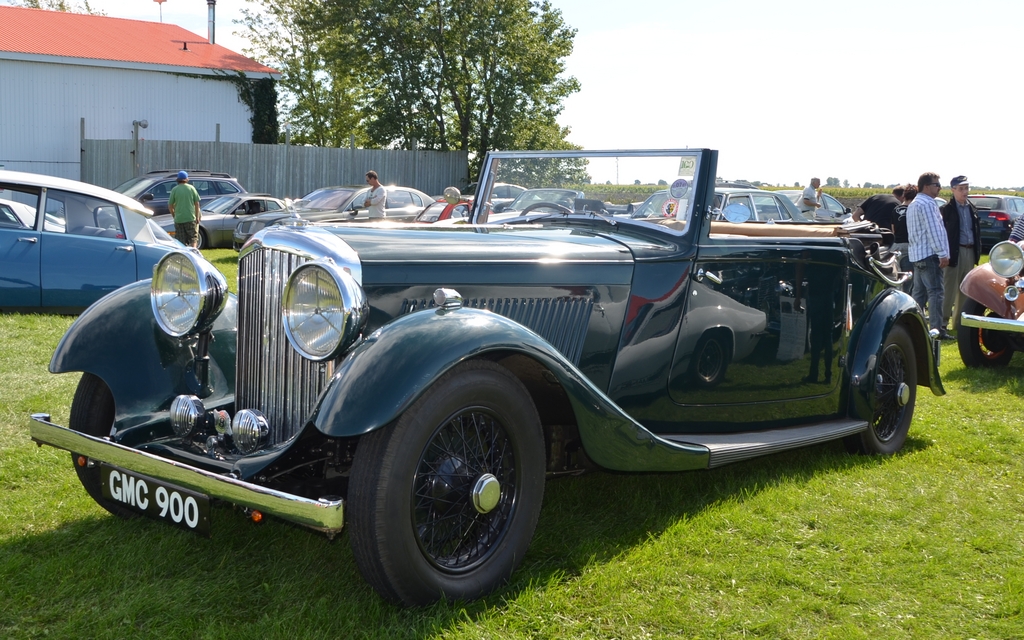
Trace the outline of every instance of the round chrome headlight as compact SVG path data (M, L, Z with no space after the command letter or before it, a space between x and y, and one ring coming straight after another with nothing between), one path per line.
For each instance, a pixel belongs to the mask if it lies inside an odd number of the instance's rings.
M225 277L197 252L185 251L167 254L155 265L151 288L151 305L156 320L161 329L170 336L179 337L208 328L224 308L228 290Z
M284 292L282 309L284 329L291 345L302 355L310 360L319 361L333 358L354 341L365 323L368 311L365 295L361 287L349 273L329 259L323 259L301 265L290 276Z
M1007 278L1016 276L1024 266L1024 250L1014 242L1006 241L997 244L989 251L990 263L994 272L999 275Z

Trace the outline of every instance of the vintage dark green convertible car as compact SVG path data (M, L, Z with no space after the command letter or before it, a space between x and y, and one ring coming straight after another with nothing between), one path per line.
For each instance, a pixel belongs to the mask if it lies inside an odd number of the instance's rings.
M49 367L53 373L83 371L66 429L37 414L30 433L37 442L67 449L84 488L101 506L120 516L145 514L206 535L229 512L210 505L231 502L254 519L273 516L335 536L346 525L357 566L382 597L408 605L481 596L501 586L523 560L538 520L546 478L596 469L632 472L667 472L704 469L833 439L844 439L853 452L890 455L905 444L919 385L944 394L937 370L938 350L914 301L901 291L891 235L870 227L752 222L735 211L712 211L717 152L709 150L491 153L484 162L471 225L443 227L318 226L301 223L270 227L250 239L240 252L237 299L212 265L192 249L169 254L154 268L154 279L121 288L81 314L60 343ZM615 186L620 176L670 193L662 218L615 218L558 203L534 203L517 219L487 226L489 184L578 189L595 202L637 197Z

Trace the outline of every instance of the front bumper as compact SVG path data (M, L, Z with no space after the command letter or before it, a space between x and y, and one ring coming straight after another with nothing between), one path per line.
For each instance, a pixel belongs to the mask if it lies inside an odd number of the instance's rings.
M260 511L264 513L332 535L340 531L343 526L344 500L323 498L315 500L278 491L174 461L169 460L100 438L92 437L52 423L46 414L34 414L29 434L35 442L78 453L96 461L104 462L115 466L205 494L210 497Z
M980 316L963 313L961 316L961 325L989 330L993 330L1018 333L1024 333L1024 321L1006 319L989 316Z

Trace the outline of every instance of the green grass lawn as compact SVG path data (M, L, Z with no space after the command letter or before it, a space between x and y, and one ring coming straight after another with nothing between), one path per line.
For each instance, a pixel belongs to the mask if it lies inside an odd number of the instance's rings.
M119 520L96 506L79 485L66 452L33 445L27 436L30 412L45 411L65 425L78 376L48 374L49 357L71 319L67 317L0 315L0 638L8 638L462 638L1024 638L1024 355L1000 371L966 371L952 342L943 345L942 375L948 394L939 398L920 387L915 418L905 451L891 458L849 456L837 442L702 472L638 475L599 473L549 482L538 531L523 565L506 589L481 601L407 610L385 604L357 574L345 533L334 540L275 520L255 526L229 507L213 509L213 538L207 539L148 520ZM234 285L235 251L206 251Z

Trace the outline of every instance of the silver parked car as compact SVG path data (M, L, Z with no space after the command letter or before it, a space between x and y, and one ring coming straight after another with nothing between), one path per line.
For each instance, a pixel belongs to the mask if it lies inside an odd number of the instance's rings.
M287 208L284 202L267 194L253 194L247 193L234 196L223 196L203 205L201 209L201 218L197 245L200 249L232 246L232 237L238 224L250 216L268 212L282 212ZM173 217L169 214L154 217L154 221L172 236L176 235Z
M851 208L844 205L834 197L823 192L821 196L822 203L822 207L817 210L814 217L816 222L844 222L850 218L852 212ZM803 190L781 190L774 192L785 195L794 205L798 205L799 201L802 196Z

